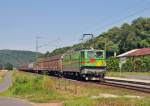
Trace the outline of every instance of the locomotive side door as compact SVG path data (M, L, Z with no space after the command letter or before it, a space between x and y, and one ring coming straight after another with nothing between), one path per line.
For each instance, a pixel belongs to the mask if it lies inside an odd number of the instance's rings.
M80 70L81 72L83 68L85 63L85 52L83 51L81 51L80 60Z

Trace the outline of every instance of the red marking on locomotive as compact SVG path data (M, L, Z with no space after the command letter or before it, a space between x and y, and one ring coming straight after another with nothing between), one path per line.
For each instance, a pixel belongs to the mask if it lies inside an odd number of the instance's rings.
M88 62L93 63L95 62L95 59L94 58L90 58L90 61Z

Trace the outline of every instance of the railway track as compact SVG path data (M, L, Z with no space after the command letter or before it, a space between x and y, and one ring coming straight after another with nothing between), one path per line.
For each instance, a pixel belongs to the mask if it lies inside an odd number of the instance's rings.
M143 92L148 93L150 93L150 84L148 83L135 82L131 81L126 81L120 80L122 81L118 80L112 80L108 79L110 80L106 79L105 80L105 81L100 84L111 86L123 88L134 90Z
M93 84L97 86L101 86L102 85L116 87L128 89L142 92L146 93L150 93L150 83L136 82L132 81L118 80L113 80L115 79L112 80L108 79L104 79L104 81L103 82L95 81L84 81L69 79L65 79L67 80L82 84L86 85L87 84Z

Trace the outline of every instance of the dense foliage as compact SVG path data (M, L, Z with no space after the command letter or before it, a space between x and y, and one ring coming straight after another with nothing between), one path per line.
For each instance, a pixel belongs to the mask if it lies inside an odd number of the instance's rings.
M141 72L145 72L150 71L150 56L146 56L142 57L136 57L132 58L134 57L127 58L125 63L123 65L122 63L121 71L131 72L135 71L133 72L139 72L137 71ZM117 71L119 72L120 70L119 63L119 59L114 57L109 57L111 58L107 59L107 71L114 71L118 72Z
M130 72L133 71L134 67L133 61L132 58L128 58L126 62L127 63L122 64L122 68L121 69L122 71L126 71Z
M109 30L108 31L101 34L93 39L91 39L82 44L82 43L71 46L73 47L68 47L57 49L52 52L48 54L45 54L45 56L50 56L58 54L61 54L67 51L67 50L74 49L88 48L93 47L99 49L104 49L105 46L104 46L106 43L106 47L107 51L114 52L116 52L118 54L123 53L130 50L137 48L150 47L150 18L139 18L135 20L130 24L125 23L119 27L114 27Z
M4 67L6 70L13 70L13 65L9 63L6 63Z
M111 58L107 59L107 70L110 71L119 71L119 59L113 57L109 57Z
M35 59L35 52L28 51L24 51L10 50L0 50L0 63L3 67L8 63L12 64L14 67L17 67L23 64L33 62Z
M123 64L122 69L122 70L129 71L150 71L150 56L143 56L145 57L132 58L128 58L126 62L126 63Z
M0 66L0 70L3 69L3 65L1 63Z

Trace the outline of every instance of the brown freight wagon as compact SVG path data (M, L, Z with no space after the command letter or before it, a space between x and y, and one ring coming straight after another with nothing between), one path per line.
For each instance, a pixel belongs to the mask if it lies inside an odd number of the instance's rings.
M19 69L19 70L24 71L28 71L28 64L23 64Z
M61 71L62 69L62 64L61 66L62 59L62 55L59 55L55 56L48 58L38 60L36 64L36 69L34 70L37 70L41 72L45 71L51 73L57 73Z

